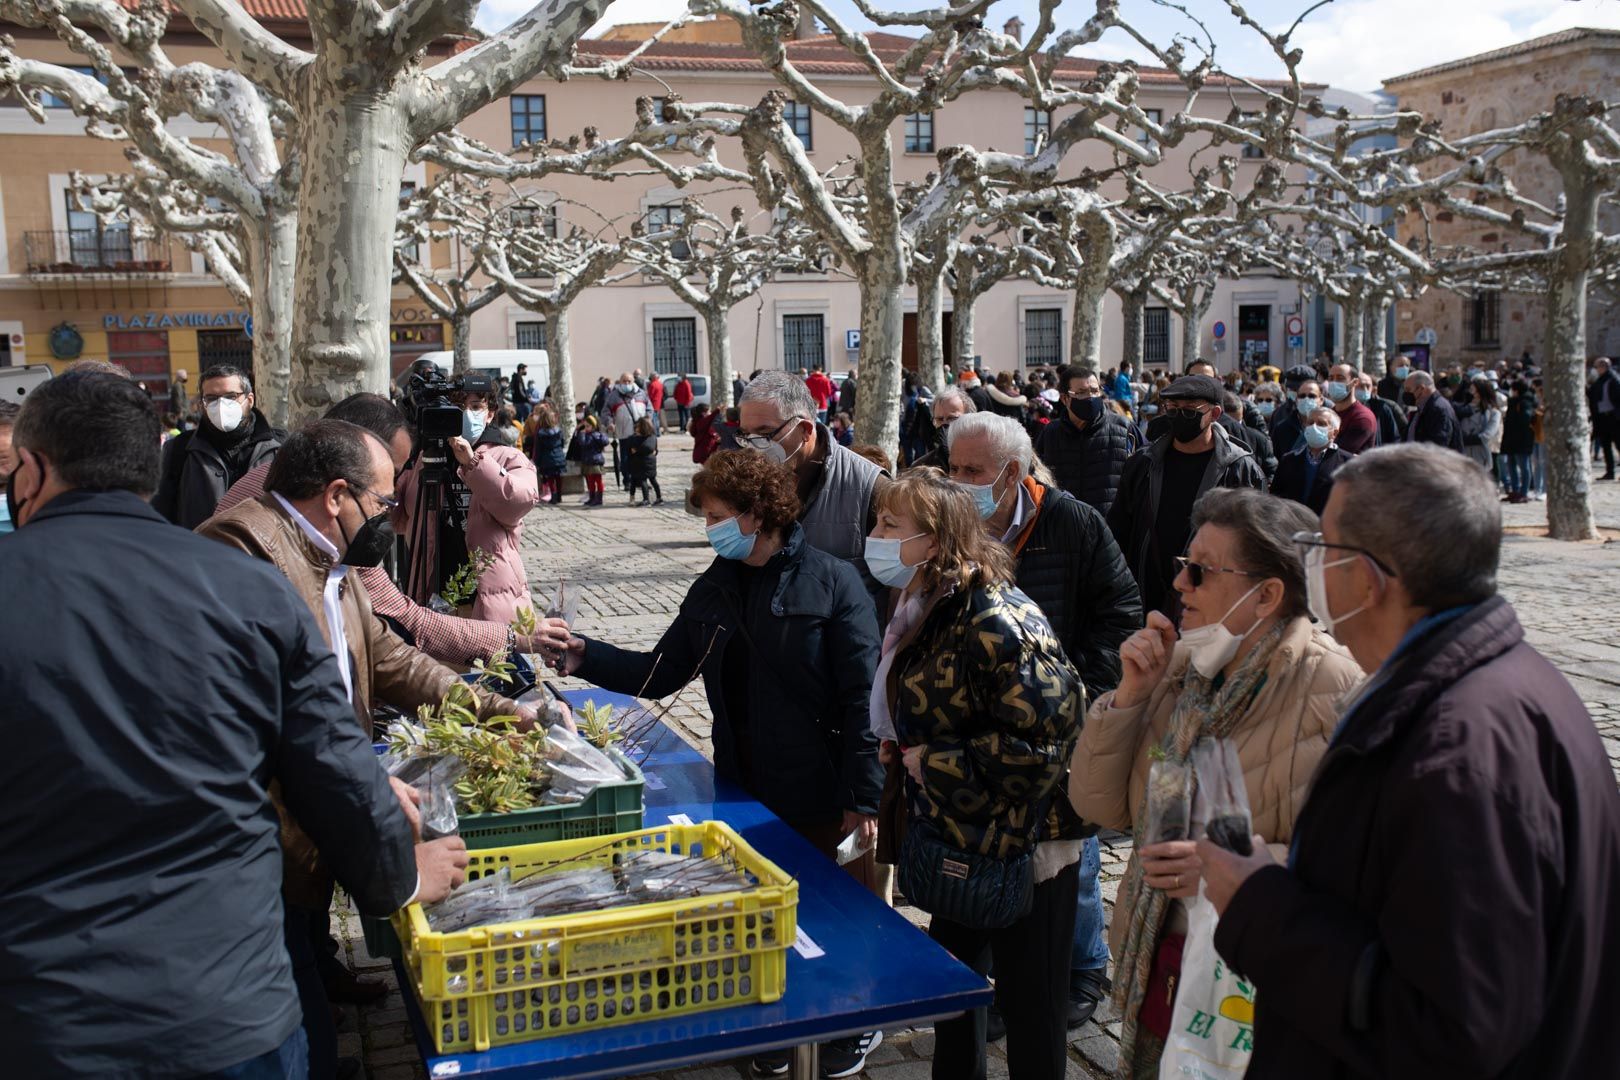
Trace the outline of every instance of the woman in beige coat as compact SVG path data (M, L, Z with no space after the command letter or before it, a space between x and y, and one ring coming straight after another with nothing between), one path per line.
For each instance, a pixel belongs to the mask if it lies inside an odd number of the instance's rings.
M1153 756L1185 763L1199 737L1230 739L1241 760L1254 829L1282 859L1312 774L1330 739L1339 701L1363 676L1348 652L1309 622L1304 568L1291 539L1295 532L1318 530L1317 517L1307 507L1248 489L1215 489L1198 500L1191 517L1195 533L1174 583L1184 607L1180 641L1170 620L1157 613L1121 647L1122 682L1091 707L1071 764L1070 799L1086 820L1134 834L1136 843L1113 910L1110 940L1115 960L1115 1000L1124 1021L1121 1059L1125 1077L1155 1077L1168 1028L1186 923L1185 902L1198 896L1199 864L1192 838L1144 845L1145 794Z

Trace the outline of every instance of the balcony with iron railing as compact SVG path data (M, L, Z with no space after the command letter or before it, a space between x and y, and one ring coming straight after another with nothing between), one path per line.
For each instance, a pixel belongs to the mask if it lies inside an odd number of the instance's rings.
M141 277L171 272L172 267L166 240L136 238L126 228L59 230L28 231L24 236L27 274L39 276Z

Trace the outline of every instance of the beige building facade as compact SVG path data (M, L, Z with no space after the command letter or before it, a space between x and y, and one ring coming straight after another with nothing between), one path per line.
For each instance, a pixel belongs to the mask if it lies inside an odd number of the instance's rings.
M1620 30L1571 29L1494 51L1441 64L1384 81L1384 89L1397 97L1399 107L1441 119L1443 135L1457 137L1514 125L1551 108L1558 95L1584 95L1613 101L1620 84ZM1499 358L1543 357L1546 316L1544 296L1487 290L1470 295L1431 289L1415 299L1396 302L1396 333L1401 342L1433 340L1433 358L1441 365L1455 361L1489 370ZM1434 215L1433 238L1440 245L1467 245L1490 251L1523 249L1534 245L1524 237L1444 213ZM1556 205L1563 187L1556 171L1542 156L1516 150L1497 161L1524 195L1548 207ZM1593 288L1588 299L1588 355L1620 355L1620 309L1611 293ZM1611 201L1600 208L1599 231L1612 235L1620 232L1620 206Z

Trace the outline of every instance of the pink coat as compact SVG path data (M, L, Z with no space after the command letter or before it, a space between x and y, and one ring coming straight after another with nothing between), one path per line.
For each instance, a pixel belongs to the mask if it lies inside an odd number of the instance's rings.
M532 604L519 546L523 520L539 500L538 475L532 462L514 447L486 445L475 448L476 460L473 465L460 467L457 473L472 493L466 532L468 551L481 550L493 556L495 561L481 577L472 617L502 623L510 622L518 608Z

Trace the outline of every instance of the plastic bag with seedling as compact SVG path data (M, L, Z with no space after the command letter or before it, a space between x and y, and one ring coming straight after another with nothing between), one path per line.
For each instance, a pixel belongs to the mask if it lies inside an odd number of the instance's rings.
M479 549L474 549L469 555L468 561L451 574L438 594L454 609L459 609L471 603L476 596L481 577L494 563L494 555Z
M1148 751L1151 759L1146 796L1146 810L1143 838L1143 844L1188 840L1191 834L1192 769L1188 764L1169 761L1161 747L1155 746Z
M1202 738L1194 747L1192 757L1198 780L1199 793L1207 812L1205 831L1209 839L1219 846L1243 856L1252 855L1252 820L1240 758L1233 743L1225 739Z
M605 749L610 745L624 738L624 734L615 723L613 705L598 705L593 702L587 702L580 710L577 717L580 735L599 749Z
M578 599L578 588L570 586L566 579L559 581L552 603L547 612L547 618L560 618L572 628L577 620Z

